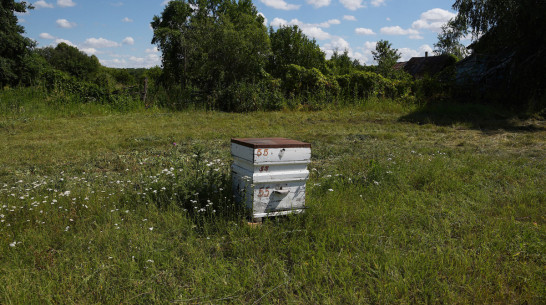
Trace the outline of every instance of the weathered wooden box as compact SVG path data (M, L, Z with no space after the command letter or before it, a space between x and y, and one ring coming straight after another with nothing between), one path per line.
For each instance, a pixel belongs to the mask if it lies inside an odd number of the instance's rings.
M307 168L311 155L311 144L284 138L239 138L231 140L231 151L233 158L232 170L233 190L237 200L244 203L252 212L253 219L260 219L264 217L282 215L302 212L305 207L305 194L306 184L309 174Z

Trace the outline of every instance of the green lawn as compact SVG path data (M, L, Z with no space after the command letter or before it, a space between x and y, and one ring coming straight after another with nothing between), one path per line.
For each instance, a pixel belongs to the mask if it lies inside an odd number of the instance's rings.
M201 304L365 304L369 303L518 304L546 304L546 122L510 120L489 116L481 122L469 113L491 109L465 107L451 120L448 112L423 112L412 106L376 102L359 107L313 112L281 112L238 114L197 111L180 112L140 111L124 114L64 113L60 116L18 113L0 115L0 304L178 303ZM230 200L230 137L287 137L312 143L311 177L307 184L306 211L305 215L272 219L255 229L246 225L244 212Z

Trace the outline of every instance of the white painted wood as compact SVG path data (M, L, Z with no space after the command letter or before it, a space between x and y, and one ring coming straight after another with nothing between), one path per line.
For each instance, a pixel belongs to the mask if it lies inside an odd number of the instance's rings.
M234 195L238 201L245 203L248 208L252 210L253 218L258 218L270 216L283 215L294 212L300 213L305 207L305 194L306 182L309 176L307 165L310 161L311 149L307 147L285 148L255 149L234 143L231 144L233 160L232 171Z
M282 162L305 161L309 162L311 155L311 149L303 147L301 148L259 148L255 149L235 143L231 143L231 150L232 156L245 160L254 164L265 164L278 162Z

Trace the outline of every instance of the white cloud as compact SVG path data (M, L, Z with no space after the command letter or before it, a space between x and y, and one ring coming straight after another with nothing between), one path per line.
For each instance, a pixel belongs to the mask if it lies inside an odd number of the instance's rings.
M68 28L66 29L72 28L76 26L76 23L72 22L70 22L66 19L58 19L56 22L57 25L62 28Z
M124 3L120 1L120 2L109 3L111 4L109 5L116 7L120 7L124 5Z
M57 5L61 7L72 7L76 5L76 3L75 3L71 0L57 0Z
M288 26L290 25L288 21L284 19L276 17L277 18L274 18L270 25L274 27ZM295 18L294 20L296 20Z
M322 29L318 27L314 27L310 26L312 27L303 27L302 30L303 33L308 36L314 38L318 40L323 40L331 38L332 36L328 33L322 30Z
M161 57L157 54L149 54L144 57L140 57L127 55L111 54L112 59L99 59L102 65L109 67L122 68L139 68L144 67L148 68L161 65Z
M290 26L297 25L302 31L306 35L310 37L314 38L318 40L323 40L332 38L332 35L324 31L321 27L329 27L330 24L340 21L336 19L321 23L322 24L306 24L302 22L297 19L293 19L290 21L285 20L281 18L274 18L270 25L274 27L286 26Z
M401 48L397 50L401 53L401 56L400 61L407 61L413 57L423 57L425 56L425 52L427 52L432 55L432 49L429 45L425 44L426 45L423 45L417 50L412 49L408 48Z
M356 17L351 15L344 15L343 18L343 20L353 21L357 21Z
M121 59L116 58L112 59L99 59L100 63L105 66L107 67L120 68L125 68L127 63L125 59Z
M53 4L47 3L47 2L43 0L36 1L38 2L33 3L33 6L37 8L52 8L54 7Z
M275 27L286 26L290 26L297 25L303 32L303 28L317 27L320 28L329 28L331 24L332 25L337 25L342 23L337 19L332 19L325 22L308 24L301 21L297 19L293 19L290 21L280 18L273 18L275 19L271 22L271 26Z
M58 38L57 40L56 38L53 44L53 45L57 45L61 43L66 43L68 45L75 47L75 46L71 41L64 39L62 39Z
M372 6L377 7L382 6L380 5L385 5L386 0L372 0L371 3Z
M334 37L330 42L330 43L325 44L325 48L327 49L338 50L342 51L342 52L346 50L348 51L351 49L350 45L347 41L340 37Z
M372 42L366 41L364 44L364 49L367 50L375 50L376 46L377 46L377 42Z
M378 42L374 42L366 41L362 47L356 48L361 50L362 51L361 55L361 59L358 59L363 63L367 64L371 64L374 62L373 57L372 51L374 51L376 47L377 43Z
M351 54L352 54L352 50L349 43L347 41L340 37L335 37L334 39L320 47L321 49L325 54L327 58L331 58L334 52L342 53L346 51Z
M157 47L157 46L152 48L146 49L145 48L145 52L148 53L158 53L159 51Z
M424 39L424 37L418 34L413 34L415 35L410 35L409 38L413 40L420 40Z
M79 50L80 50L87 54L88 55L94 55L98 53L97 49L93 48L79 48Z
M300 5L295 5L286 3L284 0L261 0L261 2L265 4L265 5L276 9L285 10L295 10L299 9Z
M101 38L87 38L83 44L84 47L99 48L117 47L121 45L120 44L116 42L105 39L101 37Z
M340 0L340 3L346 8L350 10L356 10L360 8L364 8L366 6L362 4L362 0Z
M51 39L51 40L55 39L55 37L48 33L42 33L38 35L40 36L39 37L43 39Z
M307 0L306 2L311 5L315 7L316 8L318 8L330 5L331 1L332 0Z
M371 29L365 28L356 28L355 31L356 34L361 35L373 35L377 34Z
M386 21L390 21L389 22L392 20L390 19L392 18L388 17L387 16Z
M419 33L417 30L413 29L404 29L399 26L392 26L388 27L384 27L380 29L380 33L382 34L389 35L418 35Z
M161 5L162 6L164 6L168 4L171 0L166 0L162 2Z
M361 52L355 51L351 48L350 44L341 37L333 37L333 39L322 47L321 48L325 53L327 58L331 58L331 57L336 50L339 54L347 51L347 55L352 59L357 59L362 65L370 61L367 55ZM371 52L370 55L371 57Z
M264 26L268 27L267 26L268 24L268 20L263 13L259 12L258 11L258 15L261 15L264 19L264 23L263 21Z
M450 12L439 8L435 8L421 14L420 19L413 22L412 27L413 28L418 30L422 29L426 29L430 30L434 32L440 32L443 25L456 16L456 14Z
M130 45L134 45L134 39L131 37L127 37L122 40L122 44Z
M133 22L133 19L127 18L129 17L124 17L122 20L122 22L124 22L128 23Z

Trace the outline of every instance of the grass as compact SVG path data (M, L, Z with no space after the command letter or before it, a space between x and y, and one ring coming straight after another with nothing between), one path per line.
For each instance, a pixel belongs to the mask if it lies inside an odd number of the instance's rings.
M84 111L76 115L63 112L7 113L0 118L0 304L86 303L299 304L436 303L459 304L502 303L509 304L542 304L546 302L546 202L545 121L511 121L508 129L504 119L492 114L485 129L459 113L450 121L440 109L441 124L427 111L427 119L421 121L423 111L415 106L375 101L357 107L310 112L278 112L239 114L198 111L176 112L147 111L117 112ZM306 202L309 210L303 215L271 219L255 230L245 224L244 212L229 199L230 137L283 136L313 143Z

